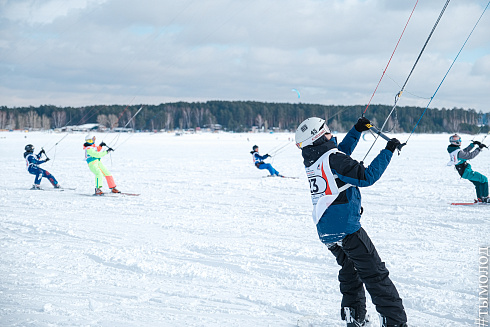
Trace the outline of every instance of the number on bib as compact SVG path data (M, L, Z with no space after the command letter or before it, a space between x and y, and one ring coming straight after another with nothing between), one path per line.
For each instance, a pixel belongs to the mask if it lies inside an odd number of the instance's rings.
M323 177L319 176L313 176L309 178L310 188L311 195L323 193L326 191L327 187L327 182Z

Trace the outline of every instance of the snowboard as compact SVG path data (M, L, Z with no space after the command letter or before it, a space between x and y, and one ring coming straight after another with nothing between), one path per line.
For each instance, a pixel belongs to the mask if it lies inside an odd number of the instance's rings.
M316 315L306 315L298 318L296 326L299 327L315 327L338 326L339 322L345 326L346 322L340 320L340 317L336 318L328 317L324 315ZM370 327L379 326L379 321L376 319L372 319L371 315L368 314L366 317L366 320L364 324L365 327Z
M331 326L339 322L337 319L332 320L331 318L327 318L326 316L316 315L307 315L309 316L305 316L298 318L296 326L299 327L318 327Z

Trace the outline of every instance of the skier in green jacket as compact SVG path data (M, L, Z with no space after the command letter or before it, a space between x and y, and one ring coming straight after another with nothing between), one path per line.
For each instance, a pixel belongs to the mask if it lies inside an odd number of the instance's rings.
M85 158L90 170L94 173L96 178L95 180L96 182L95 195L103 195L102 189L102 181L104 176L110 189L112 193L121 193L116 187L113 176L109 171L102 163L100 159L105 156L109 152L114 150L108 146L106 151L101 148L107 145L103 142L98 146L95 145L95 136L87 135L85 138L85 144L82 146L85 151Z

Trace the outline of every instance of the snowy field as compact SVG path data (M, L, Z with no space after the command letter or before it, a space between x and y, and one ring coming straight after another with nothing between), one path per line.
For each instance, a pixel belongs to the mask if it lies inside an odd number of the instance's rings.
M138 197L124 196L93 197L94 178L83 159L84 134L65 134L2 132L0 138L0 326L294 326L302 316L322 316L326 326L345 326L339 317L341 296L337 279L338 267L333 257L319 240L311 218L311 199L300 153L292 142L293 134L203 134L176 136L172 134L121 134L115 145L116 151L102 160L113 174L119 190L142 194ZM386 264L404 302L411 326L473 326L478 314L479 246L490 246L490 206L450 206L450 202L473 201L475 195L472 183L460 179L454 168L446 167L449 157L446 151L448 135L414 135L399 156L395 156L382 178L371 187L362 189L364 213L362 223ZM47 179L41 184L45 191L29 191L35 177L26 173L23 152L27 143L35 144L37 152L44 146L52 160L41 166L53 174L62 185L76 190L53 191ZM267 173L255 169L249 152L256 143L262 154L289 142L289 146L273 158L273 165L280 173L300 179L262 178ZM490 153L486 150L471 162L474 170L490 176ZM372 136L360 141L353 156L361 161L372 142ZM97 134L97 141L114 142L114 134ZM385 143L379 141L365 162L369 162ZM378 320L373 306L369 301L368 312ZM463 146L473 137L463 134ZM396 135L404 142L408 135Z

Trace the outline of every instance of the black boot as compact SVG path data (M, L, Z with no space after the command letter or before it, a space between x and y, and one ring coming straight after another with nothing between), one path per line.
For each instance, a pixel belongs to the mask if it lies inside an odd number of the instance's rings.
M408 327L407 323L395 324L388 324L387 322L387 318L380 315L381 327Z
M347 325L345 326L350 327L361 327L366 326L369 321L365 318L367 317L357 317L356 315L356 311L354 308L348 307L343 307L341 313L342 319L346 321Z

